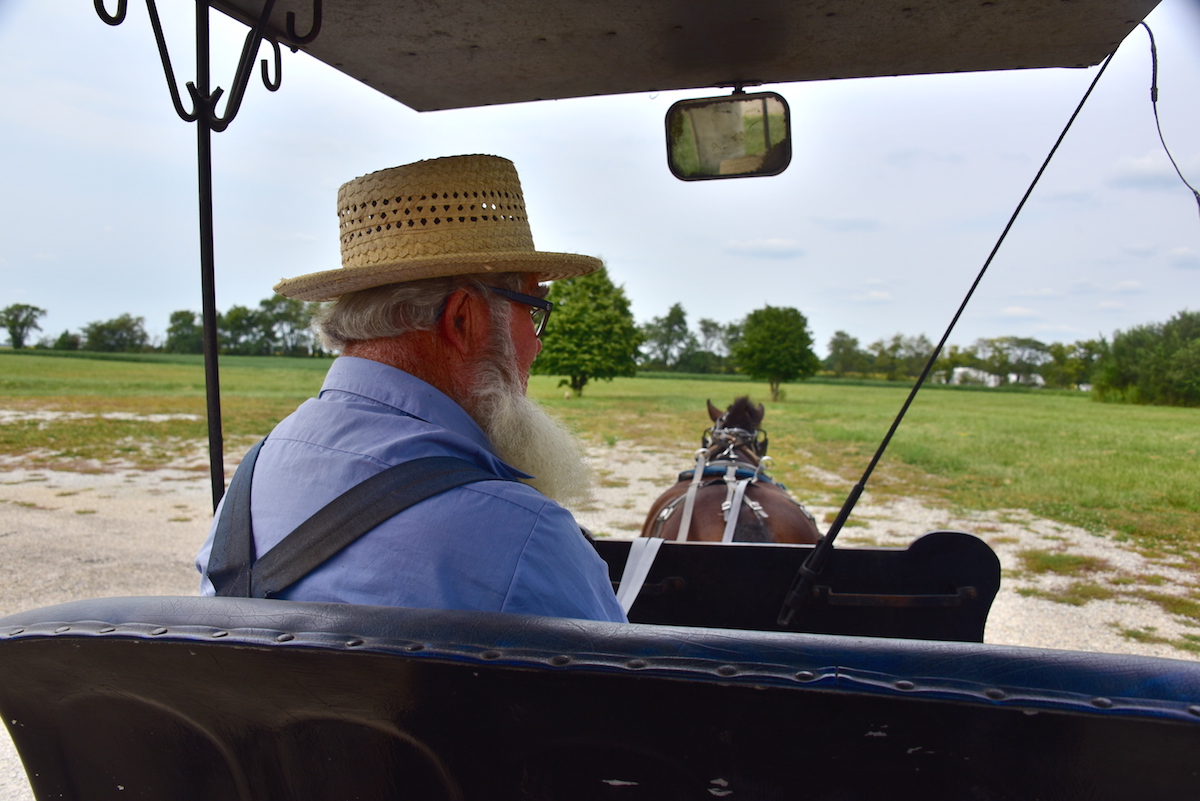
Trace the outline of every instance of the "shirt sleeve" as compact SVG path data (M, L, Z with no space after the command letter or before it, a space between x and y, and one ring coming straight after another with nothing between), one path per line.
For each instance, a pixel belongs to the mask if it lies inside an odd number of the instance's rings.
M617 602L609 578L607 565L580 531L577 523L569 512L553 502L547 502L540 512L518 561L502 612L617 622L627 622L627 617Z

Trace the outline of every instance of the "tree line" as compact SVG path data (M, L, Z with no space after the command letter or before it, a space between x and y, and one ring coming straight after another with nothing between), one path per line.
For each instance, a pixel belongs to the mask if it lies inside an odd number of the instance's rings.
M309 327L311 317L321 305L283 297L277 294L261 301L256 308L235 305L217 315L218 348L221 354L252 355L317 356L326 355ZM145 328L145 318L126 313L115 318L88 323L78 331L65 330L56 337L42 337L32 347L41 349L136 353L154 352L196 354L203 352L203 327L200 315L192 310L178 310L170 315L165 340L155 343ZM38 321L47 313L44 309L26 304L14 304L0 310L0 326L8 331L13 349L27 348L32 332L41 330Z
M926 335L908 336L898 333L865 345L845 331L837 331L828 342L828 356L822 361L814 353L806 318L798 309L767 306L729 324L701 317L693 332L682 304L676 302L665 315L637 326L622 287L614 285L604 268L592 274L552 283L549 298L556 304L553 321L543 337L543 351L533 366L534 373L565 376L561 383L580 395L589 380L635 375L639 370L696 373L741 373L769 383L774 401L781 383L810 377L821 371L832 377L869 377L898 381L920 376L934 347ZM939 383L1042 386L1064 389L1092 389L1098 400L1200 407L1200 313L1184 310L1164 323L1153 323L1115 332L1111 341L1102 337L1069 343L1046 343L1027 337L982 338L967 346L949 345L933 364L930 379ZM235 305L217 317L219 348L225 354L308 356L325 355L308 326L319 305L273 295L252 308ZM143 318L127 314L39 340L33 347L108 352L200 353L203 349L200 315L187 309L171 313L165 342L152 343ZM0 310L0 327L7 330L12 348L25 348L46 310L27 304L12 304Z
M1044 343L1034 338L1014 337L983 338L966 347L949 345L932 366L931 377L935 382L968 384L1045 386L1062 389L1091 389L1098 400L1176 406L1200 406L1200 313L1184 310L1163 323L1153 323L1115 332L1111 341L1103 337L1067 343ZM899 380L918 377L935 346L923 335L911 337L898 334L861 348L857 339L840 330L829 341L829 354L822 366L833 376L857 375Z
M929 378L936 383L972 384L994 386L1012 385L1047 386L1063 389L1087 388L1091 383L1094 370L1107 345L1104 339L1087 340L1071 343L1044 343L1034 338L1007 336L979 339L969 346L948 345L935 361ZM860 348L859 340L842 331L837 331L829 341L829 354L823 363L824 369L835 377L854 376L881 378L892 381L917 378L925 368L935 345L923 334L917 336L893 335Z

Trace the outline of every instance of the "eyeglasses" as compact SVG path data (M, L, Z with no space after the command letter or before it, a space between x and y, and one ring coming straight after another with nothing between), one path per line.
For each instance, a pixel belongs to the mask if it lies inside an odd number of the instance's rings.
M535 334L539 339L544 331L550 314L554 307L553 303L544 299L494 286L487 286L489 290L508 299L530 307L530 314L535 330Z

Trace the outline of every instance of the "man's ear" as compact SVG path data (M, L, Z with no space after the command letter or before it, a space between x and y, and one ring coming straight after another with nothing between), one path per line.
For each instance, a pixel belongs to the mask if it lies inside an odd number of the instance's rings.
M445 310L438 323L438 332L450 346L464 356L479 352L487 341L490 327L490 316L486 301L467 289L458 289L447 298Z

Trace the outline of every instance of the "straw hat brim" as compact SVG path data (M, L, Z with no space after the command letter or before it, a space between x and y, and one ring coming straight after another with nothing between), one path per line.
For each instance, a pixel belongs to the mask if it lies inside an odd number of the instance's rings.
M274 286L274 291L287 297L307 301L331 301L344 294L385 285L439 277L473 274L502 273L532 273L540 283L588 274L603 266L599 259L583 255L532 251L505 253L467 254L449 254L367 266L340 268L282 280Z

